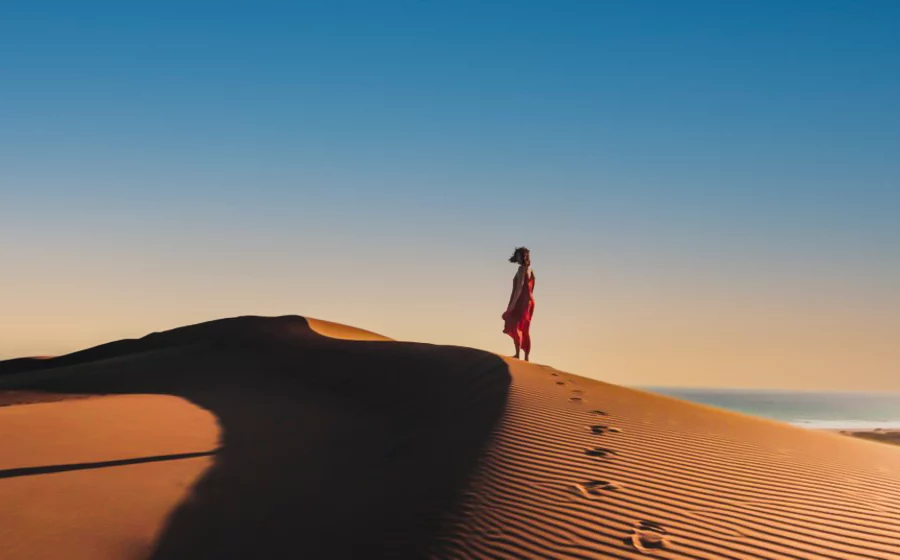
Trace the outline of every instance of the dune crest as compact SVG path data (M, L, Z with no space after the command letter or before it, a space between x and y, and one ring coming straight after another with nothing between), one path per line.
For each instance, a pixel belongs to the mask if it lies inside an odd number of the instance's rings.
M306 319L309 326L312 330L321 335L331 338L347 340L370 341L391 341L394 340L373 332L332 322L319 319L315 319L307 317Z

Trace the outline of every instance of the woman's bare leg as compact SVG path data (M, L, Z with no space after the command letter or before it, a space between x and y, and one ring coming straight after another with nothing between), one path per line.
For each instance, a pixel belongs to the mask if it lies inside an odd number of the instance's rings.
M525 354L525 361L529 361L530 352L531 348L530 329L526 328L522 333L521 347Z

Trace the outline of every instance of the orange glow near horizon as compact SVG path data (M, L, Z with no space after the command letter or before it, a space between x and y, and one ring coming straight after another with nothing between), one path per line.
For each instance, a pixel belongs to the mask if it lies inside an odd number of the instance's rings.
M640 281L605 270L596 283L576 261L542 259L539 251L534 258L537 277L533 360L587 377L636 386L688 386L846 390L900 390L900 306L888 283L843 282L834 274L830 285L820 280L814 289L786 275L767 289L759 288L757 279L708 278L692 283L672 272L665 278L648 272ZM39 270L0 296L3 320L0 324L0 358L64 353L121 338L131 338L187 324L236 315L303 315L351 325L401 340L469 346L509 356L513 344L502 332L501 315L515 268L504 263L502 251L496 261L479 269L459 267L434 275L431 262L414 267L397 262L366 269L362 285L352 263L310 258L302 264L275 259L253 271L222 260L192 269L137 264L136 260L109 266L85 261L79 275L61 276Z

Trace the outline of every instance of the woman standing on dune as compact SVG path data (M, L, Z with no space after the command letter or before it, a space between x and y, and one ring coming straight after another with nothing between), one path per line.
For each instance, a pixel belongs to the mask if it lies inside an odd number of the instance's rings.
M509 261L518 264L519 268L514 278L512 292L507 309L501 316L505 323L503 332L512 337L515 347L515 358L520 358L520 349L525 351L525 360L528 362L531 348L530 325L534 310L534 300L533 293L535 281L535 277L530 265L530 251L524 247L517 247Z

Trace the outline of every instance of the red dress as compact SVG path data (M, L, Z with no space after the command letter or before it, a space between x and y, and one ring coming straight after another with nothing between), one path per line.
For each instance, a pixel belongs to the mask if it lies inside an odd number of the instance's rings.
M528 355L531 347L530 332L530 325L535 307L533 294L535 281L534 274L529 270L529 275L522 288L517 300L513 305L510 312L504 314L505 323L503 331L514 339ZM515 291L515 282L519 279L517 274L513 287Z

